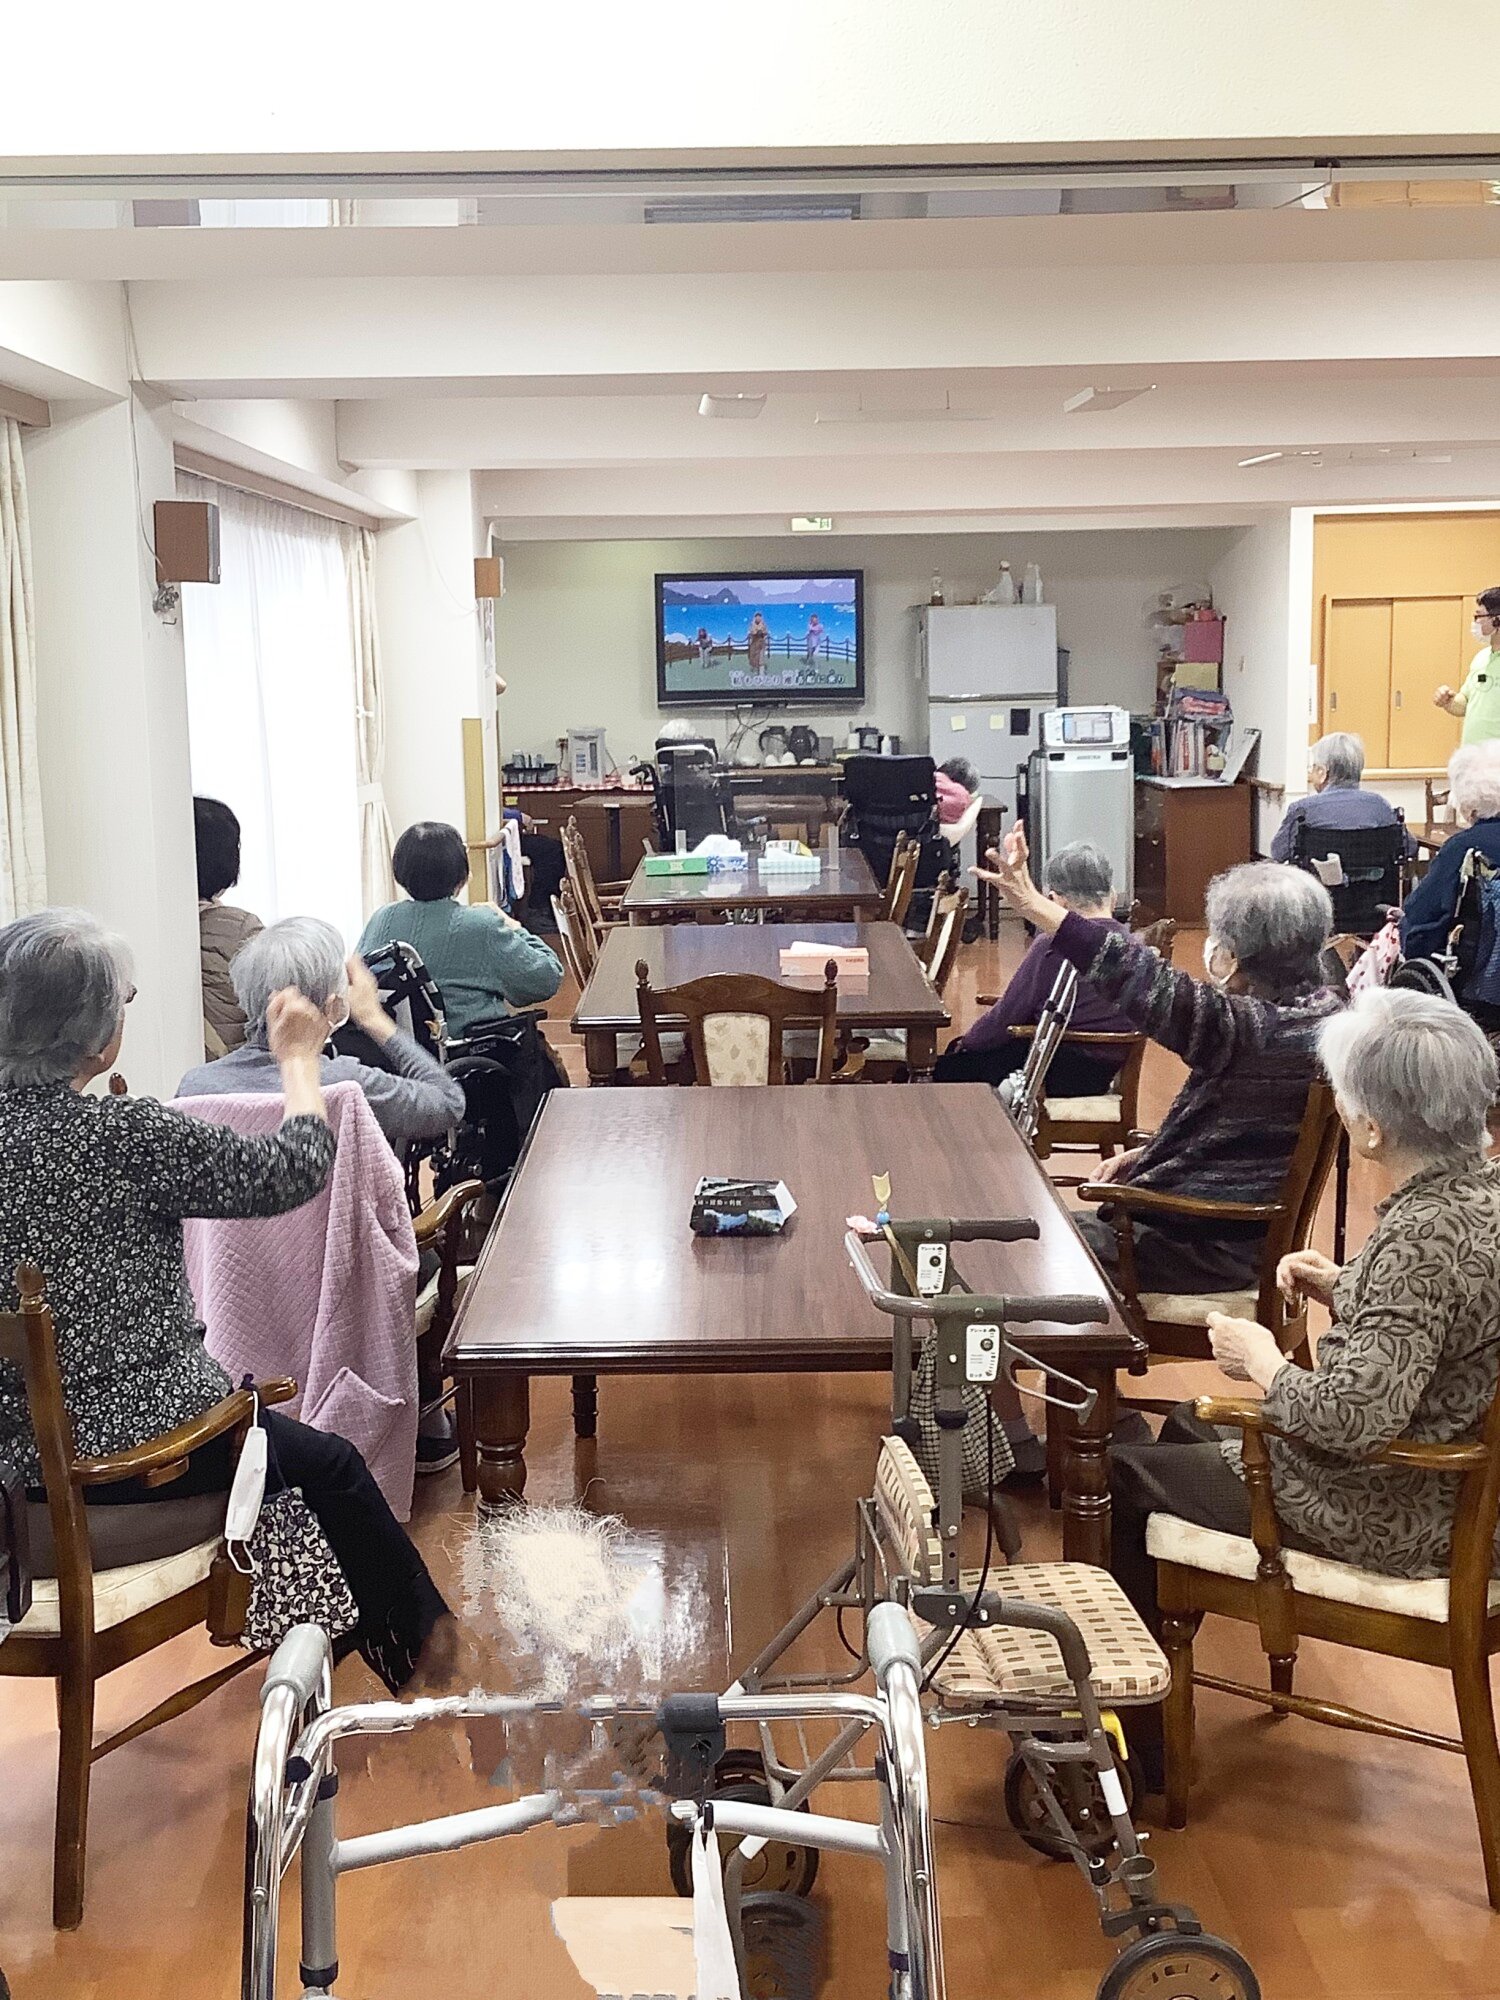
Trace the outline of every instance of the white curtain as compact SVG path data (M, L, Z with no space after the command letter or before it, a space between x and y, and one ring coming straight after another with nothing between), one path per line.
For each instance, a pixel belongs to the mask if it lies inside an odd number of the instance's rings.
M28 511L20 426L9 418L0 418L0 922L42 907L46 901L43 825L35 730L35 632Z
M392 867L393 831L384 795L385 735L382 676L373 579L375 536L369 529L353 530L347 552L350 614L356 669L359 832L363 913L366 918L396 898Z
M322 517L183 473L178 476L182 494L213 500L221 509L221 584L184 588L183 614L194 791L222 799L238 814L242 828L242 873L229 899L270 921L298 913L330 919L352 945L363 925L355 651L347 557L354 531Z

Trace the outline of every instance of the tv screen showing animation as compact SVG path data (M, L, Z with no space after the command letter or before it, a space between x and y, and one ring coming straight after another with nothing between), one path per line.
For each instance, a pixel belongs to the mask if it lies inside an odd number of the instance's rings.
M662 574L656 577L658 694L661 705L725 707L758 702L848 701L862 697L864 685L862 571L846 570L816 574L763 572L743 573Z

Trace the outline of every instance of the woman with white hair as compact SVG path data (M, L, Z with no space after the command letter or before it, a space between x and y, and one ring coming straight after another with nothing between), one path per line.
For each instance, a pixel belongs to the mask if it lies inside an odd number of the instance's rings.
M1500 740L1462 746L1449 762L1450 796L1462 829L1448 837L1437 853L1425 877L1407 896L1401 919L1402 950L1407 957L1429 956L1445 949L1455 916L1461 888L1460 875L1465 856L1474 849L1500 867Z
M1213 879L1207 895L1206 982L1173 967L1126 931L1062 907L1031 882L1025 833L1015 827L985 873L1020 915L1047 934L1098 996L1187 1064L1190 1074L1157 1131L1144 1145L1112 1157L1094 1178L1228 1203L1263 1204L1278 1199L1316 1073L1316 1036L1323 1021L1340 1003L1324 984L1319 961L1333 921L1328 891L1311 875L1270 862L1243 864ZM1134 1225L1135 1260L1141 1291L1203 1294L1239 1290L1256 1283L1266 1230L1259 1223L1191 1223L1174 1219ZM1080 1232L1106 1273L1118 1268L1118 1241L1112 1220L1104 1214L1075 1217Z
M1339 732L1323 736L1309 751L1308 781L1311 792L1290 805L1271 843L1271 859L1284 863L1293 860L1299 827L1324 832L1370 829L1396 824L1398 814L1381 794L1361 787L1366 758L1363 742L1357 735ZM1409 834L1405 841L1409 856L1416 851Z
M373 977L358 954L346 959L339 934L330 923L311 917L294 917L269 926L240 948L229 967L234 989L247 1024L244 1046L187 1072L177 1089L178 1097L275 1093L281 1089L279 1066L268 1042L267 1015L274 994L290 988L318 1008L330 1033L350 1020L377 1044L389 1069L379 1069L352 1056L322 1056L321 1083L357 1082L392 1146L400 1149L410 1140L440 1137L463 1119L466 1104L461 1086L384 1012Z
M286 1115L274 1135L245 1137L147 1100L88 1095L85 1088L117 1061L133 986L127 949L85 912L54 908L0 927L0 1310L17 1310L16 1266L28 1262L41 1269L56 1328L63 1390L78 1455L91 1458L130 1449L203 1415L232 1390L229 1375L206 1353L184 1267L182 1219L273 1216L299 1207L323 1188L335 1153L317 1068L327 1020L300 992L278 990L263 1007L267 1049L278 1070ZM359 1623L337 1649L357 1648L393 1691L406 1682L437 1627L450 1654L454 1629L442 1597L352 1444L267 1410L261 1414L280 1486L298 1488L322 1527L359 1609ZM219 1523L233 1470L233 1442L225 1436L193 1455L186 1473L163 1488L133 1481L89 1489L90 1535L101 1563L118 1566L162 1559L204 1540L204 1509L166 1504L209 1501ZM0 1362L0 1456L18 1469L38 1502L41 1468L20 1369Z

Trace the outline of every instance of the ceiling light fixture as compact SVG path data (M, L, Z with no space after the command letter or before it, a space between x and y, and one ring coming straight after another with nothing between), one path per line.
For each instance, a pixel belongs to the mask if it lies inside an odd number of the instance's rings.
M1238 463L1239 468L1252 467L1281 459L1285 454L1280 450L1272 450L1241 459Z
M757 418L762 414L767 398L765 393L754 394L746 393L720 394L706 392L701 397L698 408L699 417L711 418L748 420Z
M861 394L853 411L817 411L814 417L814 425L879 424L888 425L954 422L993 422L992 413L984 410L958 409L953 407L951 393L946 393L942 404L934 406L886 405L866 406Z
M1065 413L1100 412L1116 409L1154 390L1154 382L1126 387L1091 386L1065 399L1062 407Z

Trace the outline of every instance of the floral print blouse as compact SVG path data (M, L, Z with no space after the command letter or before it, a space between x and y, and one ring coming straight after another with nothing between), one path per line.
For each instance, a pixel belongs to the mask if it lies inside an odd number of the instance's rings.
M1318 1342L1316 1368L1281 1368L1265 1398L1266 1415L1298 1441L1269 1440L1277 1511L1284 1527L1306 1546L1379 1573L1412 1578L1447 1573L1459 1476L1361 1463L1367 1455L1395 1439L1434 1443L1467 1442L1479 1437L1500 1376L1500 1165L1471 1161L1428 1168L1407 1181L1377 1211L1377 1224L1363 1252L1344 1268L1335 1288L1333 1325ZM1238 1441L1227 1453L1240 1470Z
M98 1456L129 1448L201 1414L232 1386L224 1370L208 1356L185 1273L181 1223L184 1217L234 1218L280 1214L309 1200L324 1186L334 1155L334 1138L324 1121L308 1115L289 1119L270 1137L249 1138L165 1108L155 1101L86 1096L62 1084L0 1091L0 1309L16 1310L15 1267L26 1260L41 1268L55 1322L63 1387L79 1455ZM0 1362L0 1456L37 1486L41 1476L20 1369Z

